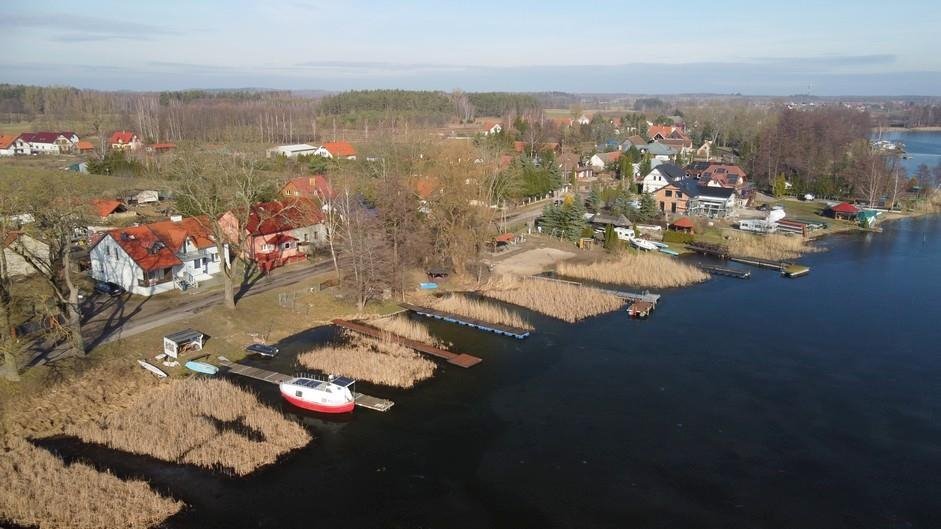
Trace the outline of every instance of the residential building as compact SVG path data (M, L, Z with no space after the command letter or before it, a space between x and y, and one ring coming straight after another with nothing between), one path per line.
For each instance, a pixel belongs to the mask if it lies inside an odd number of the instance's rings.
M321 175L313 175L293 178L285 183L280 190L280 194L285 197L289 197L311 199L317 199L322 202L326 201L334 196L334 192L325 176Z
M115 150L136 150L142 147L143 144L136 134L131 131L121 130L113 133L109 140L110 149Z
M586 125L590 124L591 120L587 115L583 114L582 115L578 117L575 121L578 125Z
M14 141L14 150L15 154L24 155L47 154L60 154L71 153L79 140L78 136L73 132L67 131L65 132L31 132L23 133Z
M734 190L727 188L700 186L695 180L685 178L672 181L667 185L658 189L654 193L654 197L660 211L665 214L677 215L701 216L716 218L726 217L734 213L737 204Z
M824 213L832 218L846 220L855 220L861 211L860 208L846 202L841 202L841 203L833 205L827 208Z
M80 140L76 145L75 150L80 154L84 154L95 153L96 147L92 142L84 140Z
M701 184L713 187L722 187L740 190L745 186L747 175L743 169L737 165L712 163L700 173L699 180Z
M609 165L617 162L622 154L622 151L613 151L611 152L599 153L594 155L590 158L589 163L595 170L604 170Z
M620 148L623 151L628 151L631 147L635 147L639 150L645 147L648 143L645 139L638 135L632 135L622 142Z
M267 271L284 265L306 260L309 248L326 243L327 236L319 201L308 198L287 198L289 199L256 204L252 206L242 237L237 236L238 221L233 212L226 213L220 220L231 242L243 240L242 254L244 258L256 262L260 270Z
M128 211L126 205L123 201L115 199L94 199L90 202L96 215L102 220L114 220L119 217L133 216L137 214Z
M343 141L327 142L317 149L313 154L324 157L334 159L342 159L355 160L357 155L357 151L350 143Z
M7 233L2 241L2 251L6 272L10 277L25 276L35 274L35 269L24 256L28 256L30 260L39 263L48 263L49 257L49 249L48 245L24 233L17 231L12 231Z
M645 154L648 154L651 158L660 160L664 162L671 161L677 155L677 150L667 145L660 142L651 142L640 148L640 151Z
M266 150L266 157L269 158L276 156L284 156L288 158L294 158L298 156L315 155L319 148L308 144L293 144L291 145L283 145L270 148ZM157 146L153 146L155 151Z
M641 192L652 193L667 185L686 178L686 172L674 164L668 163L661 163L655 167L646 175L642 179L639 183Z
M503 131L503 127L501 123L497 122L483 122L482 127L481 133L484 135L498 134Z
M165 221L131 227L114 229L103 233L90 248L91 274L94 279L114 283L134 294L148 296L162 293L178 288L182 290L197 287L199 283L217 274L221 269L221 263L216 244L208 227L208 219L204 217L193 217L183 218L177 216Z
M0 135L0 156L11 156L15 154L15 149L14 144L17 138L16 136L12 135Z

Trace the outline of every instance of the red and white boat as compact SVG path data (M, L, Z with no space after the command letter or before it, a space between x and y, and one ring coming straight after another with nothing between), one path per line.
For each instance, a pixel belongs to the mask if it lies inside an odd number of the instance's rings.
M343 377L338 377L325 381L300 377L296 377L279 384L280 391L283 398L294 406L305 409L323 413L351 413L355 406L355 400L350 388L355 382L351 379Z

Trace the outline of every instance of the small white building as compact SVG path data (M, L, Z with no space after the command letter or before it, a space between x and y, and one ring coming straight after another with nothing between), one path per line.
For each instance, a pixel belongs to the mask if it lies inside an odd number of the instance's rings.
M23 255L25 255L35 262L42 263L48 263L49 257L49 249L48 245L21 232L9 232L2 242L2 251L7 273L11 277L32 275L36 270Z
M200 217L171 217L171 220L125 228L118 228L107 231L94 243L90 251L91 274L94 279L114 283L134 294L148 296L177 289L184 290L197 287L200 282L210 278L220 272L222 256L218 255L216 244L208 228L208 220Z
M319 148L308 144L294 144L292 145L285 145L273 147L266 150L266 157L270 158L274 156L284 156L288 158L294 158L298 156L314 155Z
M676 165L667 163L660 163L655 167L640 181L641 187L641 191L647 193L653 193L671 183L686 178L685 171Z
M164 344L164 354L172 358L177 358L183 354L200 351L202 350L204 341L204 334L198 331L191 329L186 329L164 336L163 340Z

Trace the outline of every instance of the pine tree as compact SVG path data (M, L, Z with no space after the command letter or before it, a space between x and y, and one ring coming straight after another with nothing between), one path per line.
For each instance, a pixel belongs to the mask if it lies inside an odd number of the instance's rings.
M605 230L604 237L604 248L609 251L616 251L620 245L620 241L612 225L608 224Z
M642 219L647 220L657 217L657 209L656 202L652 194L648 193L642 193L640 200L639 215Z
M639 173L642 176L646 176L651 170L651 160L649 154L645 154L640 162Z

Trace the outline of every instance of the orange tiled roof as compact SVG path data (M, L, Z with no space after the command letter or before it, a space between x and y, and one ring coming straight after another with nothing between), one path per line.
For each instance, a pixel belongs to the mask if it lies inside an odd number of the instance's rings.
M115 229L107 232L114 240L142 270L149 271L178 265L182 263L177 254L187 239L191 239L198 249L205 249L215 244L210 234L206 217L188 217L178 221L164 221L132 227ZM163 244L154 246L158 242Z
M350 143L343 141L339 141L335 142L328 142L322 146L332 154L330 155L342 157L353 156L357 155L355 148Z
M93 150L95 149L95 145L91 142L84 140L80 140L77 144L77 149L80 151L89 150Z
M314 175L294 178L285 183L281 190L281 194L285 196L295 196L303 198L332 198L334 194L332 187L324 175Z
M121 201L113 199L94 199L92 202L92 206L99 217L104 218L118 210L123 204Z
M0 149L6 149L16 140L17 136L13 135L0 135Z
M110 138L110 144L126 144L131 143L135 136L133 132L125 130L117 131L112 134Z

